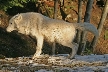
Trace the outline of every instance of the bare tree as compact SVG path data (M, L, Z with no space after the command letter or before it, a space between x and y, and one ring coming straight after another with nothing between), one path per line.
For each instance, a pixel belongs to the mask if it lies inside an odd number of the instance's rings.
M98 27L99 35L99 37L102 31L103 26L107 15L108 13L108 0L106 0L106 3L102 14ZM94 37L92 42L91 47L94 48L95 47L98 40L98 38Z
M56 19L57 18L57 14L58 4L58 0L54 0L54 18Z
M94 0L88 0L86 8L86 10L84 18L84 22L90 22L90 17L92 9L92 7ZM82 37L81 46L80 46L82 50L82 54L85 49L86 43L86 38L87 32L85 31L83 32L82 33Z
M82 18L82 6L83 0L78 0L78 23L80 23Z
M54 0L54 14L53 18L56 19L57 18L57 14L58 4L58 0ZM52 45L52 54L55 55L55 51L56 45L55 41Z
M82 6L83 0L78 0L78 21L76 22L80 23L82 18ZM76 38L78 45L80 43L81 35L81 31L79 30L77 30L77 37L76 35L77 39ZM77 53L80 54L81 52L81 48L79 46L78 51Z

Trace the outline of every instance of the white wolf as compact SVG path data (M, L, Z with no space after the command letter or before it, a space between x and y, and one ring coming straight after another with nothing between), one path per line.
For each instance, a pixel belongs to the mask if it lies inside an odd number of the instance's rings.
M58 43L62 45L66 46L72 49L72 52L69 57L72 58L74 57L77 51L78 45L79 44L73 43L74 38L76 34L76 29L88 31L92 32L96 37L98 36L98 32L96 28L96 27L89 23L82 23L84 24L78 23L72 23L66 22L62 20L52 19L45 16L41 14L32 12L27 12L29 13L21 13L14 16L9 20L9 26L7 27L7 31L10 32L14 30L16 30L20 33L33 36L37 39L36 53L34 54L33 58L37 57L41 54L42 50L43 42L45 40L50 43Z

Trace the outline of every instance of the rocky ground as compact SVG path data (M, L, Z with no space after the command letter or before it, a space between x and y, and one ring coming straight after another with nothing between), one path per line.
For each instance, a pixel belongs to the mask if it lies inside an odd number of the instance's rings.
M61 55L57 54L59 55L53 56L43 55L38 58L37 58L34 60L33 61L31 57L26 57L10 58L0 59L0 72L108 72L108 54L100 55L92 55L94 54L81 56L77 55L76 54L75 59L67 59L67 55L69 54L59 54Z

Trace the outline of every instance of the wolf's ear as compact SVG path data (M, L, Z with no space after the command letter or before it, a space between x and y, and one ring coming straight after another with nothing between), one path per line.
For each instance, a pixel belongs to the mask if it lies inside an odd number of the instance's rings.
M18 14L15 18L15 23L18 24L22 19L22 15L20 14Z

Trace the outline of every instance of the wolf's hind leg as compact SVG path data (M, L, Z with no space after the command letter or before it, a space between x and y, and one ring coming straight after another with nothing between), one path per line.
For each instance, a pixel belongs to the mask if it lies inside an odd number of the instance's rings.
M34 60L37 56L38 58L42 52L43 41L44 39L42 35L40 35L37 39L37 41L36 52L33 57Z
M69 57L70 59L73 58L74 58L74 57L77 52L78 48L78 44L76 43L71 44L73 43L63 43L62 45L66 46L72 49L72 51Z
M71 44L74 45L72 47L72 51L69 57L70 58L72 59L72 57L73 59L76 53L77 53L78 47L79 45L76 43Z

